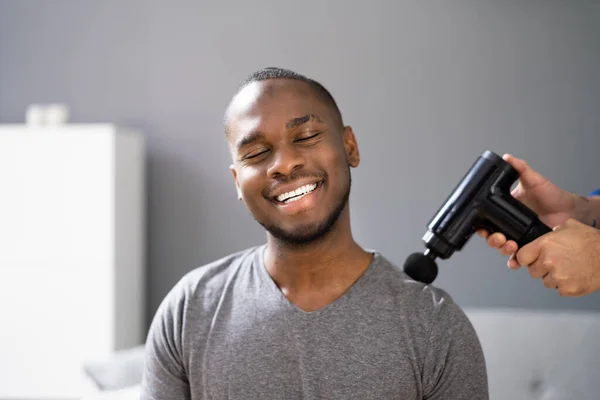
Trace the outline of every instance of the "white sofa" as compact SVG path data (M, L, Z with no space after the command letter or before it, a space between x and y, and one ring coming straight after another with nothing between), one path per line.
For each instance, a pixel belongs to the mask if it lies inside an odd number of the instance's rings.
M491 400L600 400L600 312L527 310L506 308L464 308L475 328L483 347L487 365ZM135 384L121 389L90 394L83 400L139 400L139 385ZM132 362L129 357L129 365L140 365ZM143 353L138 351L138 357Z
M479 336L486 358L491 400L600 400L600 312L538 310L473 308L465 309Z

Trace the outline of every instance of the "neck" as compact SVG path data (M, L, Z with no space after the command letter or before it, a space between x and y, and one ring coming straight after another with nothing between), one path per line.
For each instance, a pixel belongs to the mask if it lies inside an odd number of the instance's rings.
M330 288L348 286L358 278L370 264L372 256L358 245L352 237L348 212L346 208L328 234L320 240L300 246L283 243L269 235L265 255L265 265L270 275L281 289L285 292L302 292L318 290L329 290Z

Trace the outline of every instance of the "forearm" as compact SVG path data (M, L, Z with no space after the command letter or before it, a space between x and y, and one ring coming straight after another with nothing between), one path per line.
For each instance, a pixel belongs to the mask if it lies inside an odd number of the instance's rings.
M578 196L575 202L575 209L573 215L574 218L583 223L587 225L594 226L600 229L600 196L592 196L588 197Z

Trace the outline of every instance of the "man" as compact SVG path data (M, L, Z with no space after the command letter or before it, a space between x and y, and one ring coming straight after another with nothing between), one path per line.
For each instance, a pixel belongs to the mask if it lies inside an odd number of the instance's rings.
M344 125L336 103L327 90L318 83L288 70L267 68L251 75L232 99L225 116L226 133L233 162L231 169L238 195L267 234L266 244L229 255L188 273L168 294L155 315L148 337L141 399L454 399L488 399L487 374L480 343L467 317L445 291L413 281L378 252L364 250L353 239L348 205L351 183L351 169L360 165L359 149L352 128Z
M512 269L517 269L522 265L527 266L530 276L535 279L541 279L545 287L557 290L561 296L583 296L600 290L600 231L597 226L600 222L600 193L594 193L586 198L561 189L529 166L525 161L508 154L502 157L519 172L519 183L513 191L513 196L521 201L539 215L541 221L552 227L553 231L518 249L516 242L507 240L502 233L490 233L484 230L479 232L491 247L496 248L502 255L510 255L507 265Z

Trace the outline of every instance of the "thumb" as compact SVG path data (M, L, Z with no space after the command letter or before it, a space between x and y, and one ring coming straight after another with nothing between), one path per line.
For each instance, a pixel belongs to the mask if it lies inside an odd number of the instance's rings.
M556 232L564 230L570 228L580 227L585 226L583 223L573 218L568 219L562 223L554 227L552 230Z
M517 262L521 265L526 266L530 265L536 261L539 257L541 252L542 237L540 237L528 244L519 249L515 255Z
M547 180L540 174L533 169L525 160L517 158L510 154L504 154L503 159L513 167L519 174L519 180L522 186L529 188L544 184Z

